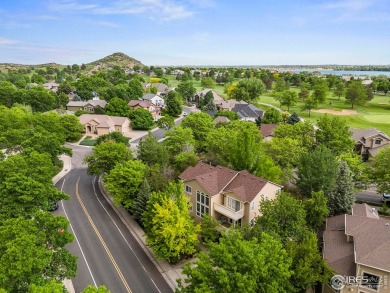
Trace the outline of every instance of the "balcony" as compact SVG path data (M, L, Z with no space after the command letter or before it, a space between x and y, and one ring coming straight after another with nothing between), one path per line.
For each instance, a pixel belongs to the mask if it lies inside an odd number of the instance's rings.
M216 203L214 203L214 211L215 211L226 216L235 221L243 217L244 215L244 209L238 210L240 211L235 211L235 210L229 207Z

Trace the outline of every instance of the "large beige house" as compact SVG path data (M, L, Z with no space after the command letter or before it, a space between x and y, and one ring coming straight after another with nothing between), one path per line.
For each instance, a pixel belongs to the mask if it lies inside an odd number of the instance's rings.
M66 110L73 111L75 112L79 110L82 110L86 111L90 113L94 113L95 109L96 108L101 107L99 108L103 109L106 107L107 103L105 100L89 100L87 101L70 101L66 106Z
M96 135L108 134L115 131L123 134L128 132L131 130L130 121L127 117L121 117L104 115L92 114L84 114L79 117L80 122L85 128L85 133L88 134L98 134Z
M222 166L218 166L214 167L204 163L199 163L194 167L189 167L178 177L184 181L185 193L189 198L192 205L190 212L195 221L199 222L204 214L209 214L216 219L222 224L227 227L236 225L249 224L253 225L256 217L259 216L259 209L262 198L271 200L275 198L283 187L251 174L246 170L238 172Z
M384 148L390 147L390 137L384 133L374 128L361 129L351 128L350 130L352 134L352 138L356 144L355 150L366 160L371 157L375 157L378 152Z
M328 218L326 222L326 229L324 233L324 237L323 256L330 267L340 276L332 278L331 283L323 285L323 293L344 293L348 292L365 293L375 292L384 293L390 293L390 286L388 278L390 274L390 219L380 217L375 209L365 204L357 204L353 206L352 215L345 214Z

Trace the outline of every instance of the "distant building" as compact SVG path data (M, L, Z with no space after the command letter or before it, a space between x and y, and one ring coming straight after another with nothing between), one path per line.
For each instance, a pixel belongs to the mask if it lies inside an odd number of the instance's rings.
M236 113L240 116L240 120L256 122L257 118L263 118L264 112L264 111L258 108L251 104L236 104L232 110L232 111Z
M95 109L99 107L102 109L104 109L106 107L107 103L105 100L89 100L87 101L71 101L66 105L66 109L70 111L74 111L75 112L79 110L82 110L86 111L90 113L94 113Z
M270 141L272 138L274 134L274 130L279 126L275 124L261 124L260 128L260 132L262 136L264 141Z

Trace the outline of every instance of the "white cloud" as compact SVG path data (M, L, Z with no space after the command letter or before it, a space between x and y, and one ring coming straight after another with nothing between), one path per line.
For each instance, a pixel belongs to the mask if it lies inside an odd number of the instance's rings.
M177 0L120 0L99 4L96 2L93 4L82 4L74 0L65 0L63 1L51 1L48 7L51 11L60 12L75 12L98 15L120 15L145 14L151 18L157 20L168 21L188 18L194 15L199 8L206 8L214 6L214 0L198 0L200 1L190 0L185 1Z
M2 38L0 36L0 45L8 45L18 43L18 41L10 39Z

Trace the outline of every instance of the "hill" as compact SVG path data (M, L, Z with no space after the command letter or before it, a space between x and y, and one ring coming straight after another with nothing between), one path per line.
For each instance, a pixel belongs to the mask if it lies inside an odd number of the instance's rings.
M141 62L123 53L118 52L113 54L112 54L103 58L90 63L86 64L87 66L90 65L97 66L99 65L103 67L107 66L111 67L116 65L121 67L122 68L131 68L136 65L140 66L140 67L144 66Z
M139 65L140 67L145 66L141 62L123 53L116 53L112 54L103 58L92 62L87 64L87 71L98 70L98 69L103 70L116 65L120 66L122 68L131 68L135 65ZM11 63L0 63L0 72L2 71L24 69L34 69L50 67L54 69L56 68L60 69L60 70L67 66L52 62L52 63L41 64L33 65L27 65Z

